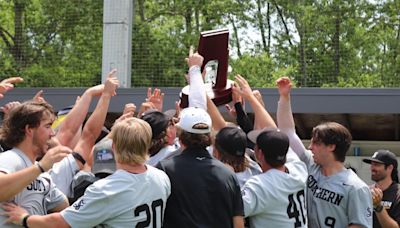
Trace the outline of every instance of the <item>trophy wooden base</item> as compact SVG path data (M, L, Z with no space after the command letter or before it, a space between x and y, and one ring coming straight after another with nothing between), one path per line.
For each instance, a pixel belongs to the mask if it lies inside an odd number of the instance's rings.
M234 82L228 79L225 88L221 90L221 89L216 90L212 88L212 84L210 83L205 83L206 90L207 96L209 96L213 101L216 106L220 106L221 105L226 104L232 101L232 88L231 86ZM184 108L188 107L188 99L189 89L190 85L184 87L181 91L180 96L180 108Z

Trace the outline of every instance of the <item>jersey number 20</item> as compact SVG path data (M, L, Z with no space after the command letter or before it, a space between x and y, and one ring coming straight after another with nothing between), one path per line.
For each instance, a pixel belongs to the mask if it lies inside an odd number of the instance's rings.
M296 196L293 195L295 194L289 194L288 199L289 203L287 209L287 214L289 218L295 218L295 222L294 227L301 227L301 226L306 224L306 217L304 212L305 208L305 203L304 190L302 190L297 192ZM301 215L301 221L300 218L300 213Z
M134 212L135 216L140 216L138 215L145 211L146 216L146 220L142 222L137 223L136 228L148 227L150 223L151 219L152 220L153 228L160 227L161 228L163 215L162 216L163 208L163 201L160 199L159 199L152 202L151 207L152 213L150 213L150 210L149 205L145 204L143 204L135 208ZM157 226L157 215L156 211L158 206L160 209L160 226Z

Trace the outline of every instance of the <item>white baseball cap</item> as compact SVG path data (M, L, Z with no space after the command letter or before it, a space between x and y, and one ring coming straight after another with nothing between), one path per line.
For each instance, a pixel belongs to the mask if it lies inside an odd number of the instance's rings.
M180 119L177 125L178 126L184 131L196 134L203 134L210 133L211 131L212 123L211 118L207 112L204 109L196 107L189 107L182 110L180 115ZM206 128L200 128L202 129L196 128L197 123L198 124L204 124L208 127Z

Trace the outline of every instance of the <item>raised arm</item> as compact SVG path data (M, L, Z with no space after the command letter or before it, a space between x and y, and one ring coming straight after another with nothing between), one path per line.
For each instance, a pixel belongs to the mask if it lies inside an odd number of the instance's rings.
M242 76L238 75L235 78L240 88L233 87L232 89L236 90L241 96L249 102L254 112L255 116L255 121L257 124L257 129L268 128L275 128L277 127L273 119L263 105L261 104L253 93L248 83Z
M277 115L277 121L279 129L287 134L290 140L290 146L296 154L300 157L304 153L306 149L300 139L296 133L295 129L295 125L291 108L290 97L290 93L292 85L290 79L287 77L280 77L276 82L280 96L278 104Z
M80 98L76 103L70 112L69 112L60 126L60 128L56 135L57 140L63 145L73 148L76 146L72 145L74 136L75 136L86 117L93 97L95 96L99 96L103 93L104 85L97 85L86 90Z
M189 90L189 107L198 107L207 110L207 100L205 87L203 77L201 73L201 67L203 63L204 58L196 52L196 53L193 52L193 48L191 47L189 52L189 56L186 60L188 64L189 70L189 85L190 83Z
M219 111L217 107L212 100L212 99L207 96L207 111L209 114L212 120L212 125L214 130L217 131L218 131L223 128L226 127L226 123L224 119Z
M114 75L116 71L114 70L109 73L107 81L105 82L104 89L100 98L94 111L87 121L83 130L82 135L73 151L77 152L87 161L88 161L92 148L98 136L100 135L102 127L106 118L107 113L110 101L112 96L116 95L116 88L118 87L119 83L118 79Z

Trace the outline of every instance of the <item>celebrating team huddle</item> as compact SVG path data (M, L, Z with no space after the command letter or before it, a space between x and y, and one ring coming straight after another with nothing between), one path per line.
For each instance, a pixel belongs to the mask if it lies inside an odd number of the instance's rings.
M277 123L273 120L257 92L252 90L246 80L239 75L231 89L237 124L226 122L212 100L207 96L201 70L204 58L191 50L188 59L189 107L162 112L163 95L160 90L148 91L147 98L136 115L136 105L129 104L108 133L103 127L109 105L119 83L115 76L116 71L111 71L105 84L87 89L65 116L56 118L52 107L40 96L36 96L33 100L5 105L6 114L0 132L2 146L9 148L0 154L0 227L146 227L309 227L313 228L324 227L400 227L400 188L398 182L397 160L393 153L385 150L376 152L372 158L364 161L371 164L372 178L377 184L368 187L352 170L344 166L345 157L353 139L350 133L342 124L334 122L322 123L313 128L311 142L308 150L297 135L290 104L291 83L289 78L282 77L276 81L280 96L277 113ZM100 96L96 107L82 128L91 101L94 96ZM242 108L244 100L250 104L254 113L253 123ZM15 78L0 83L16 83L20 80Z

